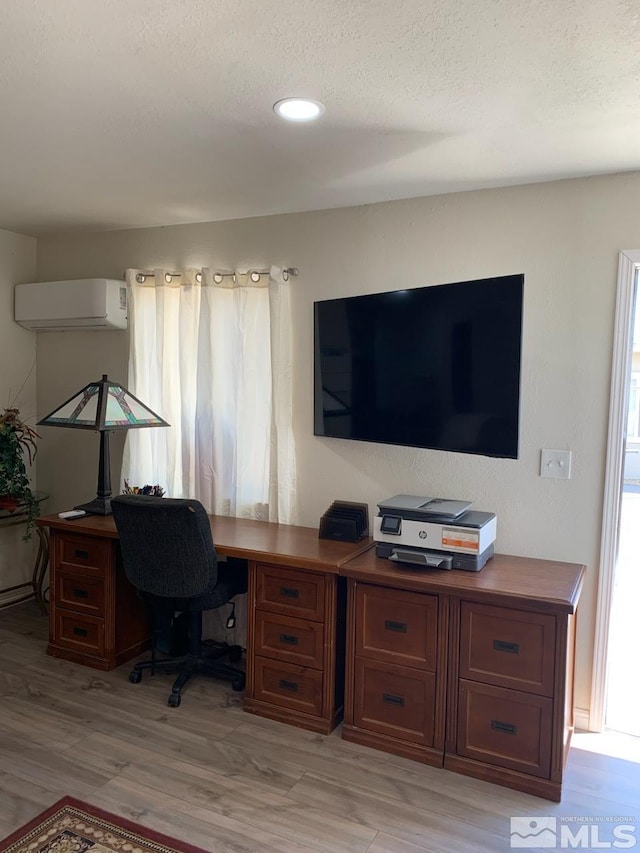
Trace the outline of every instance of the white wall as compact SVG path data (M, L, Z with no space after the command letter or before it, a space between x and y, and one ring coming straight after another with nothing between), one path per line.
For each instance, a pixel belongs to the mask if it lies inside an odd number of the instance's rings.
M588 578L579 611L576 705L587 709L589 702L618 250L639 247L638 208L640 173L636 173L417 199L346 209L224 222L43 239L38 242L38 279L45 280L91 276L121 277L125 268L166 266L263 267L274 264L298 266L301 274L293 283L295 337L294 416L298 461L299 523L314 526L333 499L368 502L373 515L378 501L399 492L471 499L476 509L498 513L497 551L577 562L588 565ZM456 281L525 272L525 300L520 455L517 461L313 437L312 419L312 306L315 299ZM126 383L127 333L72 333L38 334L39 412L43 414L103 371ZM42 442L40 475L42 486L55 492L59 509L95 495L98 437L78 431L48 430ZM540 448L573 450L573 473L570 481L539 478ZM113 472L117 477L119 448L113 449Z
M34 333L24 330L13 321L13 292L15 284L34 280L36 264L36 242L34 238L0 230L0 411L11 405L18 407L22 416L33 426L36 420L36 371L34 366L36 355L36 337ZM33 567L35 542L27 544L22 541L23 527L13 527L0 530L0 588L4 589L21 583L30 578ZM13 594L0 595L0 601L8 602L17 596ZM35 486L35 465L30 473ZM19 390L26 379L24 389Z

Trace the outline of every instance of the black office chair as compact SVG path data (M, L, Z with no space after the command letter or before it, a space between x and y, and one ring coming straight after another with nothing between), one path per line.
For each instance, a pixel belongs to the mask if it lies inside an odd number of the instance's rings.
M181 700L181 690L193 675L200 673L230 681L234 690L244 690L245 675L242 670L222 662L222 657L238 660L242 653L241 647L225 645L212 649L204 648L202 640L202 612L228 603L234 596L247 590L247 561L234 560L229 563L217 560L208 515L199 500L175 499L136 495L120 495L112 498L111 507L119 537L125 574L150 609L153 622L151 659L136 663L129 677L130 682L139 683L144 670L179 673L168 700L169 706L178 707ZM188 613L188 650L186 654L159 658L157 653L162 640L169 637L176 613Z

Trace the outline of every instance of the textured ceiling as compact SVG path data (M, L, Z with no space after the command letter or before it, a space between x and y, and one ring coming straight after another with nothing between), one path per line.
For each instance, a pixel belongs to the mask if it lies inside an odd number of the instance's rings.
M195 222L336 207L423 195L640 169L640 4L633 0L208 0L0 0L0 228L36 235L65 230L95 230ZM323 101L327 111L319 123L304 125L285 124L272 113L272 103L288 95L303 95Z

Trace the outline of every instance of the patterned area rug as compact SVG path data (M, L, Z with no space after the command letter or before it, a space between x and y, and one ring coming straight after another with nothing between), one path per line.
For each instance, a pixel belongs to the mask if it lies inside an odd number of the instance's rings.
M0 853L93 853L205 853L201 849L145 828L127 820L70 797L64 797L0 843Z

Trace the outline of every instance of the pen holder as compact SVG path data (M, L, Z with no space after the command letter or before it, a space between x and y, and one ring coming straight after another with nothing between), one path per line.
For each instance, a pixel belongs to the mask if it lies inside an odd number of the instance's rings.
M123 494L128 495L147 495L157 497L162 497L165 493L161 486L157 485L146 485L141 487L137 486L131 486L125 478L124 483Z

